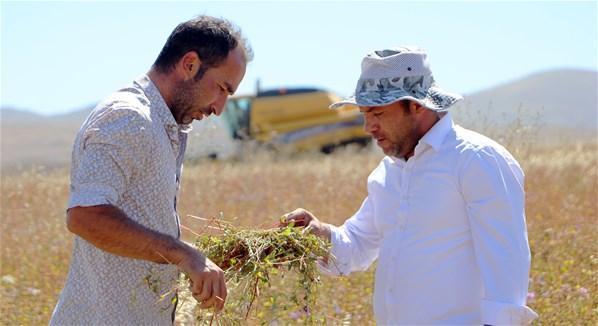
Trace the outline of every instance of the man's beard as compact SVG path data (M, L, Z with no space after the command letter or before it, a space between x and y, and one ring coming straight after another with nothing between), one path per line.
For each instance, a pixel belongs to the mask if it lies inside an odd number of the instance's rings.
M391 144L389 148L385 154L391 156L398 157L402 157L406 159L406 157L403 157L409 153L402 153L409 145L410 141L405 139L403 139L397 142L391 142Z
M416 127L415 129L414 121L412 121L408 126L409 129L403 132L400 132L398 136L396 141L392 140L389 142L391 143L387 153L384 154L392 156L399 157L408 155L412 151L413 151L419 140L417 136ZM410 151L405 153L405 150ZM406 159L408 157L403 157Z
M171 110L175 119L179 124L183 123L182 119L183 120L187 113L194 110L194 104L201 95L199 93L198 80L197 82L192 79L188 81L181 81L175 89L175 93Z
M402 144L392 143L390 149L389 148L385 154L390 156L397 157L398 157L401 151L401 145Z

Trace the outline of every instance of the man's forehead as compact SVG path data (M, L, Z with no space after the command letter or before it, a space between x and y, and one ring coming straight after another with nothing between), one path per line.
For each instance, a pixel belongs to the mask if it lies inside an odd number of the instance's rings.
M222 73L220 74L221 78L222 86L224 86L231 95L235 93L237 88L245 74L246 68L246 63L243 58L243 60L235 60L231 57L232 51L222 67Z
M371 112L374 111L379 111L384 110L385 107L381 106L359 106L359 108L360 112L365 113Z

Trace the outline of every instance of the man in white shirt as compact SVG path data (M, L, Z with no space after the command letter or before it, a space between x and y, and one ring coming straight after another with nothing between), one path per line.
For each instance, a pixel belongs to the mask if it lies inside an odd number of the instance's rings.
M341 276L364 270L377 260L374 300L374 313L378 324L439 324L502 325L529 324L538 315L526 306L530 260L524 209L524 174L518 163L506 149L489 138L454 124L448 109L463 97L443 90L435 83L424 51L413 46L371 52L363 59L361 75L354 96L332 105L333 109L345 105L357 105L364 114L366 130L387 155L368 178L368 194L359 210L340 227L322 222L307 210L299 209L285 215L287 224L293 222L332 242L332 257L322 270Z

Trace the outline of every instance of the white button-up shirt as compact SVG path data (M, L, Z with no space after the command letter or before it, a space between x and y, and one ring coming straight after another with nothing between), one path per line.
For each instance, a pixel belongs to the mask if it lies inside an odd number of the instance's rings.
M120 90L110 96L97 106L82 126L75 140L72 158L70 195L68 207L108 204L118 207L131 219L153 230L175 237L179 236L179 222L176 210L176 199L189 126L178 126L158 89L146 75L135 81L131 86ZM178 270L175 265L158 264L142 260L127 258L109 253L76 236L67 280L52 317L50 325L167 325L172 323L173 307L171 303L173 293L167 294L176 285ZM156 293L144 281L146 276L151 276ZM164 299L160 300L160 294L166 294Z
M368 178L368 195L359 210L340 227L332 227L332 253L335 258L327 267L328 272L345 275L353 271L365 270L377 259L374 299L374 312L378 324L430 324L509 325L530 323L537 315L525 305L530 265L530 253L527 236L524 207L524 175L518 163L505 148L486 137L453 124L452 117L448 113L422 138L416 147L414 156L406 160L386 156Z

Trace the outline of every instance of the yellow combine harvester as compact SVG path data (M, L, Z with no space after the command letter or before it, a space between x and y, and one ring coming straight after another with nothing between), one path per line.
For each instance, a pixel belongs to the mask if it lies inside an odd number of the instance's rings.
M346 106L336 110L327 109L330 104L339 100L339 97L332 93L317 89L306 88L296 89L283 89L260 92L255 96L239 96L230 98L227 103L227 107L223 114L223 119L232 136L237 139L254 139L260 142L276 146L289 145L298 150L311 150L316 149L326 152L330 152L336 147L353 143L364 145L368 143L370 138L363 130L363 117L358 108Z

